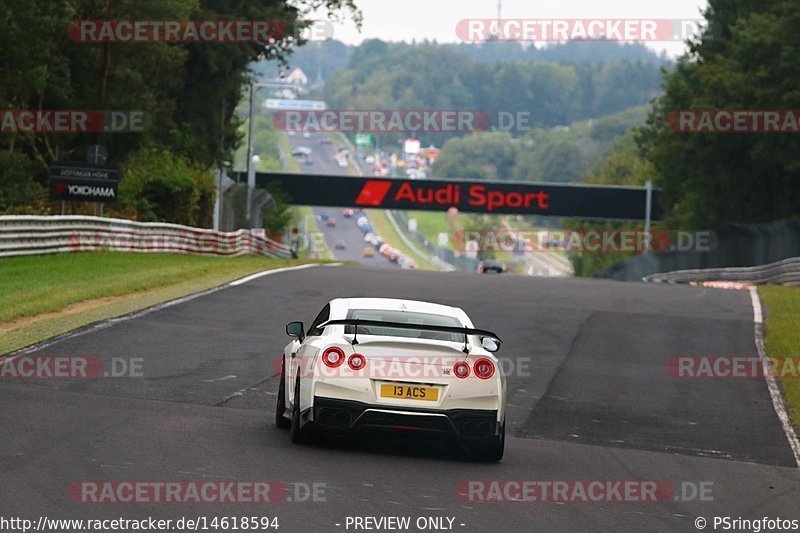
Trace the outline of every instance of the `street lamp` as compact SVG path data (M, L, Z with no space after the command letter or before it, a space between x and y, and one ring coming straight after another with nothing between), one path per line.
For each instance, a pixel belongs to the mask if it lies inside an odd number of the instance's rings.
M247 146L247 172L248 182L247 205L247 220L250 221L251 209L250 203L251 199L252 191L255 185L255 168L260 160L259 156L254 154L252 145L253 129L253 119L254 97L256 90L264 87L279 88L285 88L285 84L276 83L250 83Z
M254 155L248 159L247 191L247 201L246 216L248 223L250 223L251 211L252 192L255 186L255 180L256 168L261 159L258 155Z
M256 90L266 87L276 88L277 87L282 87L282 84L272 83L251 83L250 86L249 111L248 118L247 153L247 170L249 175L251 165L250 158L252 158L254 154L252 152L253 120L254 97Z

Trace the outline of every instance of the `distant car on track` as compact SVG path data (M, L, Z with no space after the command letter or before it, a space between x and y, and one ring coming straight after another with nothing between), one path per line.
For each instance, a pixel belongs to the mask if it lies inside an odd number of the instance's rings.
M326 226L329 227L336 227L336 221L334 218L328 217L326 221Z
M292 322L286 325L287 334L293 338L283 351L276 411L276 426L289 428L292 442L303 443L312 434L356 434L377 430L392 432L413 431L448 436L474 459L497 462L503 457L505 434L506 382L500 365L493 353L499 349L500 341L496 334L475 328L466 313L459 308L419 301L377 298L333 299L325 305L306 331L302 322Z
M312 152L312 150L306 147L300 146L292 149L291 154L296 157L307 157L311 156Z
M345 209L343 212L343 217L346 218L350 218L354 216L354 210L352 209Z
M334 248L338 250L342 250L346 249L346 244L344 241L340 240L335 243Z
M498 261L480 261L477 270L479 273L486 274L494 273L498 274L501 273L505 273L509 270L505 263Z
M375 253L372 247L365 247L362 252L362 256L365 257L374 257Z

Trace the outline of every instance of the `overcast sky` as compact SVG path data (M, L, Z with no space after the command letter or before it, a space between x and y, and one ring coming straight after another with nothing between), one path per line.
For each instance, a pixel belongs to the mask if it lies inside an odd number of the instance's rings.
M350 44L357 44L368 38L379 38L390 41L404 41L434 39L440 42L460 42L455 30L458 20L471 18L484 19L497 17L497 0L354 0L364 14L364 24L360 34L352 23L336 24L334 38ZM707 0L614 0L610 2L599 2L595 0L561 0L546 2L534 0L502 0L502 18L529 19L701 19L700 13L707 5ZM678 55L686 49L682 42L650 42L645 44L659 52L663 50L672 56Z

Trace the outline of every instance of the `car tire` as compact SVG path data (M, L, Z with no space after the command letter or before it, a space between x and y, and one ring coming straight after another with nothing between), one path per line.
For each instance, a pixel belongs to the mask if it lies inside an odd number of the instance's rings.
M286 429L290 428L291 424L290 420L285 417L286 406L285 397L285 362L282 362L282 366L278 392L278 396L276 404L275 425L280 429Z
M470 457L475 460L483 462L497 462L501 460L504 454L505 434L505 421L503 421L500 430L500 434L487 443L482 445L472 447L470 451Z
M290 437L293 444L302 444L306 442L306 438L307 430L301 426L300 399L300 382L298 377L295 386L290 429Z

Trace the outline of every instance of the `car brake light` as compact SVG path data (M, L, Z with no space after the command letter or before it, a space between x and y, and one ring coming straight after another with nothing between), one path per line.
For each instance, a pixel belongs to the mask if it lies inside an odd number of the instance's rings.
M325 365L332 368L335 368L339 366L343 363L345 359L344 352L340 348L334 347L330 347L323 352L322 359Z
M470 373L470 367L466 362L460 361L455 364L453 370L456 376L457 377L462 379L468 377Z
M477 377L481 379L488 379L492 377L495 371L494 365L490 359L482 358L477 360L474 364L474 371Z
M363 355L355 353L349 357L348 362L349 367L353 370L358 371L365 367L366 361Z

